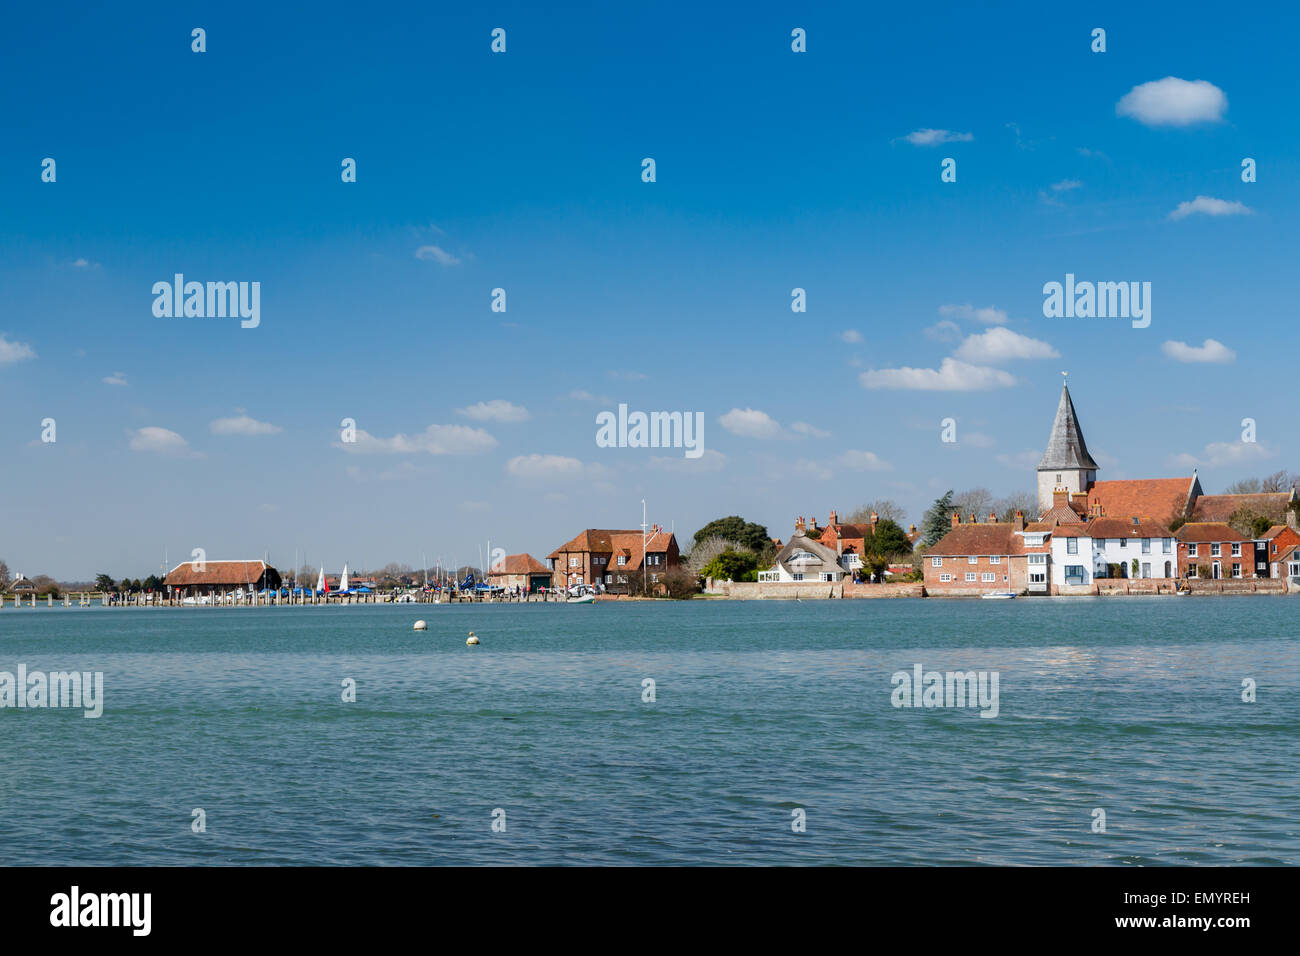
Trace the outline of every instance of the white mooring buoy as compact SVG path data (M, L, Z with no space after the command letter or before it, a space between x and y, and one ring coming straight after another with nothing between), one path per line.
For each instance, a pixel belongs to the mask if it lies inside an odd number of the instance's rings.
M467 639L466 644L471 646L480 644L479 640L472 630L470 631Z
M420 631L427 630L427 625L426 621L422 620L418 620L414 623L413 630Z

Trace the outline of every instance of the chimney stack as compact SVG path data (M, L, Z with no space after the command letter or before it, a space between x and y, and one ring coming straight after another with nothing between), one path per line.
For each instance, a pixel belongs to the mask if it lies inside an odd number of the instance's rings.
M879 516L877 512L873 511L870 517L870 522L873 528L877 525L879 520Z
M1069 493L1068 489L1057 486L1053 492L1053 508L1069 507Z
M1015 513L1014 526L1016 531L1023 531L1025 526L1024 516L1022 511L1018 509Z
M957 528L960 524L960 516L958 512L954 511L951 517L951 528Z
M795 526L795 534L805 534L805 519L801 516L796 519Z
M998 523L998 518L995 512L992 509L989 514L989 523Z
M815 517L812 517L810 520L809 528L814 531L818 530L818 525Z
M828 525L833 525L838 524L838 518L836 510L831 510L828 517Z
M968 516L968 520L970 524L977 524L975 516L972 511Z

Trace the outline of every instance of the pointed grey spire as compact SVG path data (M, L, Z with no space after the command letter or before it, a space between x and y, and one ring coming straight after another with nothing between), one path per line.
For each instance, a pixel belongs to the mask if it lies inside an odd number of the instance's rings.
M1038 467L1039 470L1063 469L1086 469L1097 470L1098 466L1088 453L1068 388L1064 385L1046 451Z

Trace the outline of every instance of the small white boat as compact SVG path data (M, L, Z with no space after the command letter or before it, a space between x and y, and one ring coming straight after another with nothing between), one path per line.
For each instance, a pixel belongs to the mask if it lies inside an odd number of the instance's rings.
M573 604L588 604L593 603L595 599L594 595L587 594L577 597L572 597L568 598L566 603Z
M1006 599L1013 599L1017 597L1016 592L1007 591L1003 592L990 592L981 594L981 599L993 599L997 600Z

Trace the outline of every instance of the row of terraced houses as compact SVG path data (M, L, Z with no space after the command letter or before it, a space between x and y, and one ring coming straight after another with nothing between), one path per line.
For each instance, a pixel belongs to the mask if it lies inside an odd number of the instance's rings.
M1039 515L1027 517L1018 511L1013 521L952 514L950 532L926 551L922 560L926 594L957 596L993 591L1051 595L1094 594L1117 578L1144 580L1150 590L1173 590L1185 582L1201 580L1286 579L1292 588L1300 588L1300 529L1297 525L1297 488L1272 493L1205 495L1195 471L1188 477L1133 480L1097 481L1098 466L1088 451L1067 385L1063 387L1047 448L1037 470ZM1277 522L1255 537L1240 533L1228 523L1235 514L1278 515Z

